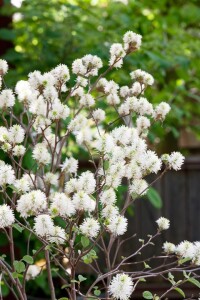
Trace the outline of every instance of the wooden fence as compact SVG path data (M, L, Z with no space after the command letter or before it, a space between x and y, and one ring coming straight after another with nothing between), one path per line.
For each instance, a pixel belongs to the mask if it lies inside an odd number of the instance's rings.
M200 240L200 156L187 157L183 169L177 172L173 171L170 171L164 175L164 177L153 186L160 192L163 202L163 207L159 210L155 209L150 203L149 201L142 199L138 199L135 203L135 208L134 209L135 213L133 217L129 217L129 222L128 235L137 231L137 237L146 239L148 234L154 234L157 228L155 221L161 216L163 216L170 219L170 229L163 233L157 240L156 247L149 248L149 255L157 254L160 253L161 248L164 241L169 241L177 244L184 240L195 241ZM122 249L123 255L130 253L131 242ZM134 241L132 246L134 247L135 243Z

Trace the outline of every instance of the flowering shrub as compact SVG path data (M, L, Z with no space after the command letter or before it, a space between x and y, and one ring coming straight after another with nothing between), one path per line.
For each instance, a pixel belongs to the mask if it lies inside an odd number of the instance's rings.
M2 200L0 207L0 230L7 237L10 247L10 254L8 258L3 254L0 258L1 275L4 283L8 285L17 299L27 299L26 290L26 282L35 278L47 269L49 286L52 300L57 299L52 276L52 268L56 266L58 275L63 283L62 288L66 290L66 296L70 299L76 299L77 295L90 299L117 299L126 300L132 295L137 285L151 277L160 276L171 283L171 287L162 295L154 295L146 290L142 296L147 299L162 299L170 291L174 289L182 295L185 293L178 286L187 281L199 286L195 272L200 266L200 242L192 243L185 241L176 246L168 242L164 242L162 262L158 268L151 268L147 263L150 259L138 263L142 271L127 271L125 266L141 253L163 230L167 230L170 225L169 219L162 217L157 220L158 230L153 236L149 236L147 241L142 241L138 250L126 257L119 258L117 254L122 244L134 237L123 239L123 234L127 231L128 223L125 214L128 208L136 199L145 194L153 183L147 183L146 176L152 173L159 174L157 180L169 169L179 170L185 158L179 153L166 154L159 158L155 152L148 149L146 138L151 125L155 122L162 122L170 110L170 106L165 101L154 107L144 96L144 91L155 82L153 77L145 71L137 70L130 73L131 85L120 87L115 81L105 79L106 74L114 68L122 68L124 57L141 47L141 36L128 31L123 38L123 44L118 43L111 45L109 65L108 69L99 75L99 71L102 67L102 61L98 56L88 55L74 61L72 65L72 73L76 75L75 84L70 87L70 71L66 65L60 65L49 72L42 74L38 71L30 73L27 81L20 81L16 84L15 93L5 85L4 76L8 70L7 62L0 59L0 73L1 85L6 88L0 92L0 107L4 124L0 129L0 145L6 156L5 162L0 160L0 181ZM27 254L19 260L16 257L13 230L26 231L38 239L40 246L36 249L30 249L30 238L27 242ZM74 142L88 153L92 168L83 172L79 172L79 162L72 155L69 150ZM92 271L96 274L96 278L86 292L81 282L88 279L79 274L80 263L89 265ZM106 112L99 107L103 98L116 112L117 118L110 123L106 123ZM117 204L117 191L123 180L127 182L128 189L124 202ZM23 160L30 150L35 164L24 167ZM35 264L37 257L42 252L46 261L42 267ZM99 265L98 254L105 256L105 265ZM177 281L173 272L183 274L183 278ZM21 111L16 114L14 105L17 101ZM124 125L116 126L120 120ZM63 261L68 263L67 269Z

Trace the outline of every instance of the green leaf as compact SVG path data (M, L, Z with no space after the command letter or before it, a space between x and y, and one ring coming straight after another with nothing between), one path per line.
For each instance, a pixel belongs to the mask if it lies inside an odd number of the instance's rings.
M88 247L90 242L88 238L84 236L82 236L81 239L81 243L84 248Z
M101 293L101 291L97 289L94 290L94 295L97 296L99 296Z
M180 265L185 263L186 262L191 260L192 259L185 257L187 258L179 259L178 262L179 266Z
M12 274L13 278L18 278L20 274L16 272L13 272Z
M151 268L145 261L144 264L145 269L147 269Z
M28 255L26 255L21 259L24 261L29 264L33 264L34 261L32 257Z
M12 225L18 232L19 230L20 234L24 229L19 225L15 223Z
M16 261L15 259L14 263L14 267L17 273L21 273L25 271L25 264L21 261Z
M140 278L139 281L142 282L146 282L146 279L144 278Z
M1 255L0 258L1 260L5 260L6 256L5 254Z
M78 278L80 282L87 280L88 279L82 276L83 275L78 275Z
M148 291L144 291L143 294L143 298L146 299L153 299L153 297L152 293Z
M152 187L150 187L147 192L147 197L150 202L155 208L160 209L162 206L162 200L159 194L156 189L155 189Z
M72 286L69 284L65 284L61 286L61 289L64 289L70 287Z
M193 278L189 278L188 281L193 284L197 286L199 289L200 287L200 283L197 279Z
M97 256L95 251L93 250L92 250L84 256L83 255L82 259L84 262L84 263L88 264L92 263L93 260L99 257Z
M63 298L59 298L58 300L69 300L69 298L65 297L61 297Z
M185 298L185 294L182 289L181 289L177 287L173 289L175 290L184 298Z

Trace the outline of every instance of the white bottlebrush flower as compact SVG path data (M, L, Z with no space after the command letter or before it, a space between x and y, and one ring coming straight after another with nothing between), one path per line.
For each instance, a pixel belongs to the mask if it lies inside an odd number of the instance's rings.
M169 157L168 164L169 168L178 171L176 170L180 170L182 165L183 165L185 159L183 155L179 152L172 152L170 156Z
M70 158L66 158L62 165L61 166L61 171L64 172L71 174L75 174L75 175L77 174L78 164L78 160L77 160L72 157Z
M16 145L12 150L14 156L15 156L19 157L24 155L26 151L26 148L22 145Z
M11 149L12 148L10 144L8 143L4 143L3 145L2 143L1 149L5 152L9 152Z
M129 96L129 93L130 91L128 86L122 86L120 89L120 96L123 98L125 98Z
M173 243L167 242L166 241L163 245L163 249L166 254L171 254L175 252L176 248L176 247Z
M137 108L136 112L142 116L148 114L146 115L150 115L150 116L154 114L154 112L152 104L150 103L149 102L146 98L142 97L140 97L137 104Z
M192 260L192 263L198 266L200 266L200 242L196 242L192 245L194 245L194 256Z
M37 96L37 92L31 89L30 83L27 81L21 80L17 82L15 89L15 91L18 97L19 102L24 102L22 103L27 104L29 103L33 100L35 100Z
M138 69L130 73L130 75L132 79L139 82L140 83L146 85L144 86L151 85L154 83L154 79L151 74L148 73L140 69Z
M102 122L105 118L105 112L101 109L97 109L93 111L92 115L96 123Z
M24 139L25 133L24 129L19 125L13 125L13 126L9 128L9 142L15 144L22 143Z
M176 249L176 253L177 255L182 257L184 258L188 258L192 259L194 256L195 252L195 248L194 244L188 241L184 241L182 242L178 245L177 245Z
M6 164L4 165L0 165L0 185L1 187L7 184L13 184L15 180L15 176L14 171L10 165Z
M32 72L28 74L28 79L29 77L28 81L33 89L37 89L42 85L43 77L40 71L35 70L35 71Z
M159 120L163 121L171 109L170 105L169 104L165 102L162 102L158 104L155 108L154 112L154 116L153 116L155 120Z
M43 74L41 78L41 86L45 88L47 87L51 87L56 83L56 79L55 78L52 74L51 72L47 72Z
M13 211L7 204L2 204L4 205L0 205L0 228L4 228L10 226L14 223L15 219Z
M77 178L72 178L66 183L65 188L66 195L67 194L69 195L75 192L77 192L81 190L81 187Z
M41 94L39 97L30 102L29 109L29 111L33 114L37 116L41 116L46 117L47 113L47 105L43 96Z
M3 126L0 126L0 142L8 142L9 138L9 134L7 128Z
M115 43L111 45L110 50L110 54L111 56L115 56L116 58L119 57L124 57L126 54L123 48L123 45L119 43Z
M124 45L124 49L127 51L131 52L135 50L140 48L141 44L142 36L131 31L129 31L125 33L123 37Z
M112 281L110 283L109 288L109 292L115 300L116 299L125 300L129 299L134 289L133 282L131 278L131 277L126 274L122 273L123 274L117 274L117 275L113 277Z
M88 194L92 194L95 190L96 185L96 181L94 177L94 174L92 172L88 171L84 172L80 175L78 182L79 180L79 184L81 188L84 192Z
M44 177L45 182L48 184L54 185L56 186L58 185L59 175L60 174L56 173L55 174L51 172L47 172Z
M82 191L78 191L80 192L75 193L73 197L72 201L74 205L76 210L82 210L86 211L91 212L95 210L96 203L95 202L89 195Z
M123 235L126 232L127 228L127 219L124 217L120 215L114 217L110 220L109 225L107 225L108 228L111 233L117 236L119 235Z
M27 179L28 178L23 176L22 178L15 180L14 185L15 188L17 193L25 193L30 191L31 188L30 181Z
M54 227L53 231L51 235L49 235L48 240L51 243L56 243L57 245L62 244L64 244L66 240L66 237L65 230L59 226L54 226Z
M115 93L111 93L113 94L109 94L106 99L106 100L109 105L118 105L120 103L120 99L118 95Z
M66 119L69 116L70 110L68 106L63 104L59 99L55 99L52 104L51 109L49 113L49 115L48 117L52 120Z
M83 65L86 67L87 71L85 75L87 77L92 76L96 76L98 75L98 71L103 65L102 61L99 57L95 55L87 54L82 59Z
M147 130L150 126L150 121L147 117L141 116L139 117L138 117L136 121L137 129L139 134L146 132Z
M0 76L5 75L8 71L8 64L6 60L2 59L0 59Z
M53 196L51 201L52 201L50 208L51 213L55 216L55 215L59 215L63 217L68 217L72 216L75 212L75 208L73 203L69 197L64 193L60 193L56 192Z
M130 90L131 97L132 96L137 96L141 94L143 94L145 87L145 85L140 83L141 82L136 82L138 81L134 82Z
M44 143L40 143L36 144L33 150L33 158L39 163L37 164L45 165L49 164L51 160L51 156L46 147Z
M81 227L79 227L82 234L88 237L93 238L97 236L99 232L100 228L100 225L98 221L93 218L86 218L80 226Z
M167 218L161 217L155 222L158 224L158 228L160 231L165 230L167 230L170 226L170 222Z
M143 170L144 174L148 174L153 173L157 174L158 171L160 171L162 164L162 162L160 158L159 159L157 155L154 151L148 150L147 151L142 157L142 154L139 158L139 161Z
M59 65L52 70L51 73L53 75L56 80L56 81L57 86L60 82L62 84L68 81L69 81L70 78L69 69L66 65L62 64Z
M73 119L72 120L69 124L68 129L71 131L78 131L87 125L88 122L87 117L86 119L83 115L79 115L77 116Z
M122 44L118 43L113 43L115 44L112 44L110 49L110 53L111 57L110 55L109 65L112 66L117 67L115 68L120 68L122 66L123 62L123 58L126 54L123 48Z
M84 76L86 74L87 70L86 66L83 65L83 63L82 59L78 59L74 60L74 61L72 65L72 71L73 73L78 75L82 75Z
M44 237L48 237L53 235L54 233L54 224L50 216L46 214L42 214L36 217L35 218L34 230L38 236Z
M99 152L108 153L109 153L114 149L115 145L113 137L109 134L105 133L107 134L105 134L100 137L98 137L98 138L95 142L95 147Z
M116 144L119 144L126 145L130 143L131 135L131 129L125 126L125 125L121 125L123 126L117 127L113 130L112 131L111 133Z
M71 93L71 96L74 97L76 96L80 98L81 97L85 94L83 87L79 86L80 87L74 87L74 88Z
M117 206L112 205L108 205L103 208L101 213L103 218L107 219L111 219L114 218L116 218L114 217L119 215L119 210Z
M98 69L102 67L102 62L100 58L95 55L87 54L89 55L85 55L82 59L77 59L73 62L72 67L72 72L80 76L85 76L87 77L92 76L96 76L98 73Z
M95 102L93 96L89 94L85 94L81 96L80 103L81 106L88 107L94 106Z
M15 103L15 98L13 93L11 89L4 89L6 90L2 90L0 94L0 109L3 108L5 109L9 107L13 107Z
M138 180L142 178L142 171L140 167L136 162L134 158L132 160L131 158L130 164L129 162L126 166L125 172L126 170L125 177L127 177L129 179L133 179L133 181L134 183L134 180ZM144 189L143 188L141 185L141 189L143 189L141 192L143 192L145 188ZM132 186L133 189L135 189L135 183L133 188ZM140 184L138 181L139 185L140 187Z
M36 265L29 265L26 273L26 279L27 281L33 279L34 279L39 275L41 271L41 267L40 267Z
M130 186L130 193L131 193L133 198L139 196L145 195L147 193L148 189L148 182L147 184L146 180L142 179L134 179Z
M58 98L58 92L54 86L50 85L51 86L47 85L43 91L43 95L46 101L52 102L53 100Z
M105 94L117 94L119 89L119 85L115 82L112 80L108 81L105 82L104 90Z
M100 195L100 201L102 204L103 205L111 205L115 203L117 199L116 194L114 190L115 189L110 188L110 189L103 191Z
M98 81L97 85L96 85L98 90L102 92L105 92L105 90L104 90L107 84L108 84L108 80L106 78L102 78Z
M85 87L87 86L88 82L89 81L85 78L80 76L78 76L76 80L78 86Z
M23 217L27 218L28 216L35 215L39 213L44 211L47 207L47 200L45 195L42 191L38 190L34 190L21 196L17 202L17 210L20 214Z

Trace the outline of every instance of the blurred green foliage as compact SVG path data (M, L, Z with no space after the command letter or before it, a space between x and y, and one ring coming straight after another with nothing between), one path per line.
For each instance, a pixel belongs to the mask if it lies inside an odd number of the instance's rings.
M6 79L11 84L24 77L31 71L38 69L42 71L47 71L59 63L65 63L70 66L73 60L88 53L96 54L101 57L106 65L109 57L109 47L114 42L120 42L124 33L129 30L134 31L143 35L143 44L141 50L126 59L123 70L112 71L111 77L121 84L127 84L129 80L129 72L136 68L141 68L153 74L156 80L154 87L147 92L147 96L154 103L161 101L169 101L172 105L172 110L165 126L166 131L172 134L177 139L181 128L191 126L197 133L200 127L197 121L200 115L200 95L199 91L200 85L199 79L200 75L200 42L199 38L200 16L199 0L186 1L182 0L172 1L174 0L151 1L129 0L128 5L111 0L41 0L24 0L21 7L17 8L10 5L10 1L6 1L1 13L5 15L13 15L13 20L10 29L0 29L0 38L12 41L14 45L4 56L13 67ZM164 130L156 125L154 132L149 138L155 142L155 133L162 137Z

